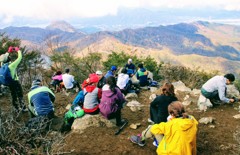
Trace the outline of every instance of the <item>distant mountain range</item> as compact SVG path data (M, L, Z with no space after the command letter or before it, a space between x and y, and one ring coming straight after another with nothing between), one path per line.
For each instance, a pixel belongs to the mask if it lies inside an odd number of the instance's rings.
M188 66L192 66L186 64L187 60L197 56L199 61L202 58L210 58L209 61L218 59L216 63L221 62L221 66L220 71L232 71L236 73L240 71L240 26L212 23L200 21L189 23L182 23L171 25L139 28L135 29L126 29L119 31L104 31L88 34L76 28L64 21L57 21L59 22L52 23L45 28L21 27L8 27L0 30L0 32L4 32L11 37L16 37L21 39L23 44L25 44L29 47L39 48L47 50L46 42L51 39L51 42L57 44L57 48L62 49L66 49L66 47L77 49L78 53L85 51L90 47L92 51L103 51L107 52L122 48L115 46L128 46L128 48L123 48L124 52L130 52L137 48L147 52L150 56L152 51L157 51L158 55L166 55L170 53L172 57L174 55L179 57L179 60L175 57L173 61ZM208 61L204 64L200 63L200 65L207 65ZM160 57L158 61L164 61ZM182 57L187 55L186 60ZM192 61L188 64L195 64ZM180 56L182 63L180 63ZM110 41L112 45L109 45ZM236 65L232 67L231 65ZM170 59L166 58L170 61Z

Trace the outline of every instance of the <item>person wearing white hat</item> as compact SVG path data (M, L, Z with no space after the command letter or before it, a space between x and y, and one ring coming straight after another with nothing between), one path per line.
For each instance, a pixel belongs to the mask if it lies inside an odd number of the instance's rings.
M98 70L97 72L96 70L96 73L100 80L99 81L97 85L97 87L101 89L106 83L106 79L103 75L102 71Z
M124 68L127 70L127 74L131 77L133 76L136 71L136 68L134 64L132 63L132 59L130 58L129 57L128 62L125 66Z

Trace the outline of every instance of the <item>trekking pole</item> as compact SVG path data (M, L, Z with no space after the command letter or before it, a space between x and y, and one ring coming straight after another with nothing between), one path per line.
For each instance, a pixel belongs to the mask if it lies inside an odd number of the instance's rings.
M115 133L115 135L118 135L128 123L127 119L126 121Z

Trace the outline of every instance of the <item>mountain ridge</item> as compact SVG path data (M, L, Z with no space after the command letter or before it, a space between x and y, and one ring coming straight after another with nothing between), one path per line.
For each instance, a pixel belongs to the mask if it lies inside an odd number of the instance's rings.
M116 42L121 42L115 46L121 46L125 45L132 49L137 48L145 49L146 52L149 49L153 49L153 51L158 51L158 54L161 55L160 51L164 51L165 48L178 58L185 57L183 56L188 54L189 58L198 55L202 58L207 57L211 59L223 58L227 65L224 68L230 69L230 62L234 62L235 66L239 64L240 58L240 26L212 23L201 21L197 21L192 23L182 23L164 26L138 28L136 29L126 29L119 31L102 31L91 34L86 34L78 31L69 24L61 21L59 25L55 25L50 30L49 27L45 29L41 28L21 27L20 28L14 27L10 27L0 30L0 32L5 32L10 36L19 38L28 43L28 46L32 41L35 45L44 46L44 50L49 50L47 46L42 44L46 41L50 39L53 43L57 44L59 49L74 48L80 53L93 44L95 48L90 49L94 52L104 51L96 46L98 46L106 50L106 53L110 53L107 50L114 51L114 48L107 48L102 46L108 46L110 45L102 40L109 38ZM69 29L63 29L69 27L72 31L74 28L74 32L69 32ZM187 62L189 61L181 59L181 61ZM239 70L234 67L234 71ZM186 66L189 64L182 63ZM128 50L124 52L130 52Z

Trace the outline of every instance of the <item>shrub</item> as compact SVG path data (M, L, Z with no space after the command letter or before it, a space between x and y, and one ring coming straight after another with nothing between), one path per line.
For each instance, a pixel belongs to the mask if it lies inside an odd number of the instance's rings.
M159 70L160 77L164 78L163 79L171 82L180 80L184 83L189 87L193 89L194 88L198 89L209 79L214 76L218 74L218 71L214 71L211 73L206 73L205 71L201 70L198 69L200 68L192 69L182 66L177 66L169 64L165 64L160 67L160 72Z

